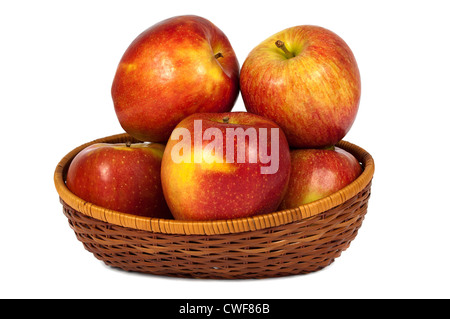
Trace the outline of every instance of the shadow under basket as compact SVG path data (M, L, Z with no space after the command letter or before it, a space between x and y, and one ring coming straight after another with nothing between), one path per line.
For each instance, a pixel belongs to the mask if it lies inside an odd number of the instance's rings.
M200 222L141 217L106 209L85 201L73 194L66 186L65 181L68 168L75 155L87 146L96 143L111 143L138 142L126 134L119 134L89 142L74 149L63 158L56 168L54 175L55 186L63 206L63 211L76 235L77 239L83 243L84 247L107 265L129 271L177 277L226 279L264 278L312 273L329 265L347 249L361 226L367 210L374 170L374 161L370 154L360 147L343 140L336 145L353 154L360 162L363 168L362 174L353 182L338 192L317 201L295 208L247 218Z

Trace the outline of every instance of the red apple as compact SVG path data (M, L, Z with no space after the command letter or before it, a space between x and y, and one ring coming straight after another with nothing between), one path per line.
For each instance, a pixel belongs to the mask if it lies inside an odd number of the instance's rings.
M362 168L360 164L354 156L345 150L335 147L333 150L329 149L325 150L317 149L299 149L291 151L291 175L288 190L279 208L284 209L294 208L314 201L325 197L342 189L356 179L362 173Z
M346 43L335 33L318 26L296 26L282 31L270 37L258 45L250 52L241 69L240 83L243 100L248 111L273 119L284 131L292 148L319 148L334 145L346 135L355 120L359 105L361 91L360 74L354 55Z
M188 220L213 220L246 217L270 212L276 210L286 192L290 171L290 155L287 140L282 130L272 121L251 113L243 112L230 112L228 113L202 113L191 115L180 122L174 130L166 146L162 162L161 176L164 195L175 219Z
M82 199L102 207L122 212L141 216L165 218L173 218L164 199L160 177L161 162L164 149L164 145L155 143L154 144L144 143L126 144L122 143L118 144L98 143L85 148L75 156L69 167L67 175L67 187L76 195Z
M198 16L178 16L160 22L141 33L130 45L123 55L116 72L111 91L117 117L124 130L141 141L166 142L175 126L184 118L190 114L204 112L227 112L232 109L239 94L239 64L234 51L226 35L210 21Z

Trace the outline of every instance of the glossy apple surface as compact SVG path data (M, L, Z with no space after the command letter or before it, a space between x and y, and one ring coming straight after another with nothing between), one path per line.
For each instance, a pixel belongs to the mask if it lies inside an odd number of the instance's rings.
M160 177L161 162L164 149L164 145L155 143L118 144L98 143L84 149L75 156L69 167L67 175L67 187L76 195L84 200L102 207L130 214L149 217L168 218L173 218L164 199Z
M214 220L247 217L274 211L280 203L286 191L289 179L290 165L289 147L285 136L281 129L272 121L247 112L232 112L228 113L204 113L191 115L178 124L166 146L162 162L161 176L164 194L175 219L188 220ZM179 148L182 141L187 148ZM186 135L178 134L181 128ZM180 154L185 158L180 161ZM210 148L213 143L216 147ZM265 138L263 132L267 133Z
M291 150L291 175L288 190L279 208L284 209L294 208L323 198L342 189L356 179L362 173L362 168L360 164L354 156L345 150L335 147L334 150L306 149Z
M111 90L115 111L119 121L124 130L139 140L154 142L166 142L175 126L188 115L201 112L227 112L232 109L239 93L239 64L234 51L226 35L210 21L201 17L189 15L173 17L153 25L138 36L130 45L123 55L116 71Z
M253 49L243 63L240 80L241 91L245 105L248 111L271 119L281 126L287 136L290 146L296 148L319 148L334 145L345 136L350 129L356 117L359 106L361 91L360 75L356 60L348 45L336 34L324 28L316 26L296 26L282 31L268 38Z

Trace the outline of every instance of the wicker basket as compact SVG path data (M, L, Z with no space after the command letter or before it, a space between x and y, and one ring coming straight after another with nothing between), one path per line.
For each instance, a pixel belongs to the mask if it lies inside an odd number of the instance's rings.
M340 142L338 146L352 153L363 165L364 171L355 181L340 191L318 201L292 209L246 218L197 222L141 217L122 213L106 209L87 202L73 194L65 185L65 179L68 168L75 155L89 145L100 142L111 143L136 142L125 133L91 141L76 148L62 159L55 170L54 182L70 226L86 249L108 265L130 271L177 277L229 279L278 277L288 275L305 274L319 270L329 265L346 249L357 234L367 211L372 179L374 172L374 162L370 154L361 148L345 141Z

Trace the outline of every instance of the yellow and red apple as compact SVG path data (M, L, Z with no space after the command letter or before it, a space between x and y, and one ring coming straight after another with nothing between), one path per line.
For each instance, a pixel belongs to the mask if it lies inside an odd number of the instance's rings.
M160 177L161 163L165 145L154 143L115 144L103 143L98 143L87 147L75 156L69 167L67 175L67 187L76 195L86 201L106 208L130 214L149 217L168 218L173 218L164 199Z
M283 129L292 148L319 148L334 145L346 135L355 120L359 106L361 91L361 80L356 60L349 46L336 34L322 27L306 25L286 29L269 37L251 51L242 66L240 80L240 84L243 100L248 111L271 119Z
M356 158L348 152L338 147L331 149L299 149L291 150L291 173L288 190L279 208L284 209L294 208L320 199L330 195L340 190L355 180L362 173L362 167Z
M169 18L154 25L143 32L132 42L123 55L116 71L111 90L115 111L122 128L140 141L166 142L175 126L184 118L190 114L204 112L228 112L233 108L239 93L239 64L235 53L226 35L210 21L201 17L189 15Z
M163 190L166 200L175 219L186 220L213 220L246 217L275 211L286 192L290 174L290 155L287 140L283 132L276 123L260 116L246 112L230 112L226 113L201 113L188 116L177 125L167 143L162 162L161 175Z

